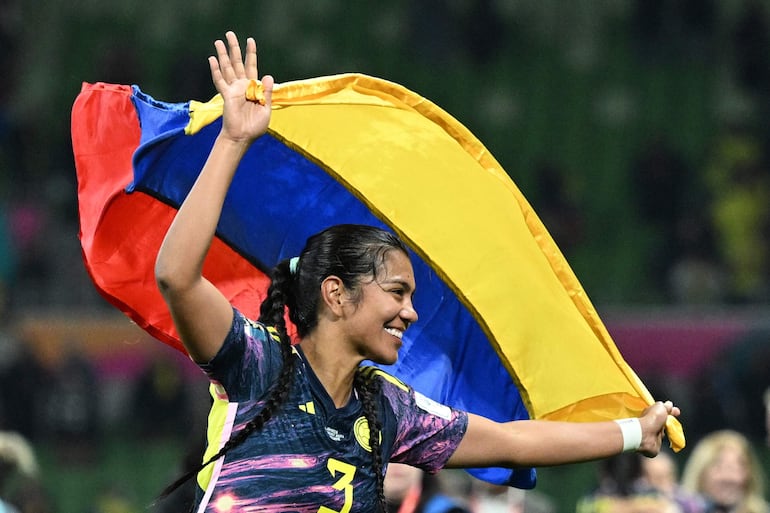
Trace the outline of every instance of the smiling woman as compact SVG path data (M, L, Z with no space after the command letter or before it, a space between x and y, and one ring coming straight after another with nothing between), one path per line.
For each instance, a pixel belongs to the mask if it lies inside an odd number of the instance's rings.
M360 364L365 360L387 365L396 362L404 331L418 318L412 303L415 286L413 272L406 247L393 234L378 228L361 225L336 225L310 238L300 256L282 261L273 271L271 284L256 324L228 306L223 332L209 340L183 339L216 386L211 387L215 410L231 410L225 422L209 422L210 444L204 460L218 463L197 481L209 491L202 500L213 504L217 512L236 497L260 497L260 504L283 504L286 487L297 490L291 505L337 504L333 510L323 507L318 511L370 511L372 498L382 500L382 479L386 461L401 461L435 471L444 466L466 431L468 415L437 404L411 390L408 386L378 369ZM158 256L158 282L176 318L186 318L190 286L177 283L175 277L163 274L167 259L181 256L166 252L166 244ZM287 310L300 341L292 347L283 314ZM257 474L250 470L255 463L262 469ZM203 295L216 290L204 286ZM297 410L282 405L300 404ZM259 429L260 436L248 436Z
M770 505L764 500L764 488L765 478L755 450L748 439L740 433L730 430L720 430L708 434L696 444L685 465L682 476L683 487L693 493L701 495L709 504L709 513L770 513Z

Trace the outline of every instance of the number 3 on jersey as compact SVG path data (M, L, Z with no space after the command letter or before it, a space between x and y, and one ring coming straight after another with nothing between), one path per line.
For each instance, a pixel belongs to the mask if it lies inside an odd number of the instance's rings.
M345 499L342 508L338 511L322 506L319 508L318 513L349 513L353 502L353 487L352 482L356 471L356 467L350 464L331 458L327 461L327 467L333 478L337 477L337 473L341 474L338 480L331 486L337 490L344 491L344 495Z

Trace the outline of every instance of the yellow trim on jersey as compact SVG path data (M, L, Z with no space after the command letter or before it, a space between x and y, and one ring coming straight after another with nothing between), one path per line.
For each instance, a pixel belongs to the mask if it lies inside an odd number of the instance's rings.
M211 395L214 401L208 416L207 441L207 447L202 460L203 462L207 461L219 451L228 413L228 409L229 401L221 397L217 392L217 387L222 385L211 383L209 389ZM197 481L202 490L206 490L212 478L215 462L212 462L199 472L197 476Z
M362 367L361 371L366 379L369 380L374 379L375 376L379 376L403 390L405 392L409 392L409 387L401 380L377 367L371 366Z

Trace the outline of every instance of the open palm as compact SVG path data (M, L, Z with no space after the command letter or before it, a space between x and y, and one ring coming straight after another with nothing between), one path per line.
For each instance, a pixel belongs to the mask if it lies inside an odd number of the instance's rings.
M251 81L258 79L256 43L252 38L247 38L245 60L242 55L240 45L236 36L231 30L226 35L227 44L219 39L215 43L217 55L208 58L214 85L224 100L223 122L222 135L230 138L235 141L250 142L266 132L270 120L272 91L274 82L272 77L268 75L261 80L265 98L264 104L247 99L246 91Z

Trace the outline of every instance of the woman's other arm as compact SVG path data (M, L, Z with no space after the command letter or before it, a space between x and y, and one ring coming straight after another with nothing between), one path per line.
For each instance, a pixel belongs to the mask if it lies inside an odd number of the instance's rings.
M469 424L465 436L447 465L451 467L486 467L491 466L510 467L548 466L588 461L612 456L623 451L624 440L620 425L615 421L581 423L538 420L528 420L500 423L475 415L469 415ZM641 441L638 451L648 456L655 456L660 449L667 415L679 416L679 409L668 402L658 402L646 409L639 419L641 430Z

